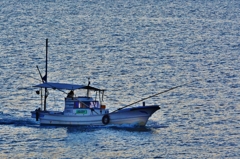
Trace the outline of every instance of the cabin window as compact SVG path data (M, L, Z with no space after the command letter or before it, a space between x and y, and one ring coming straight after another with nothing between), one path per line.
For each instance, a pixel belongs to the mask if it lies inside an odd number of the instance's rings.
M90 108L100 108L100 105L98 101L94 101L90 102Z
M76 101L78 102L74 102L74 108L81 108L80 102Z
M100 108L100 106L99 101L83 101L81 102L78 101L74 102L74 108Z

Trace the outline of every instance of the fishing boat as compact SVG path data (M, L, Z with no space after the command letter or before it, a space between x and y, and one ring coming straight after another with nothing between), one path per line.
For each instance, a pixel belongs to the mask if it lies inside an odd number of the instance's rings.
M132 105L138 103L143 100L138 101L127 105L111 112L107 109L107 105L103 103L104 92L105 90L90 86L90 79L87 85L48 82L47 77L48 53L48 39L46 39L46 61L45 76L42 76L38 66L37 66L40 76L43 82L32 87L41 89L37 90L37 94L41 94L41 101L44 100L43 106L31 112L31 117L36 119L36 121L39 121L41 125L90 125L120 125L127 124L141 126L145 126L148 120L154 112L160 109L159 105L146 105L144 101L141 106L136 106L132 107ZM47 104L48 90L49 89L64 91L68 91L68 94L62 99L65 101L64 110L62 111L51 111L46 108ZM79 96L75 93L79 91L85 91L84 95ZM91 92L94 92L95 96L93 97L91 96Z

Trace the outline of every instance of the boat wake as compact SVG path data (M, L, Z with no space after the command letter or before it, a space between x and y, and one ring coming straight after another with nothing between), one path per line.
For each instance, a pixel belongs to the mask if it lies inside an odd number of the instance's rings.
M19 118L13 117L9 115L5 116L0 116L0 125L6 125L18 127L21 126L29 126L27 127L35 126L39 126L39 124L33 120L31 119Z

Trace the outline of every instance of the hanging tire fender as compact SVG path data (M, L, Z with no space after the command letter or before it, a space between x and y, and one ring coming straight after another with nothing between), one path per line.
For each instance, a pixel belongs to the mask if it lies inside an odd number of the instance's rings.
M106 125L110 122L110 118L108 114L105 114L102 118L102 122L105 126Z

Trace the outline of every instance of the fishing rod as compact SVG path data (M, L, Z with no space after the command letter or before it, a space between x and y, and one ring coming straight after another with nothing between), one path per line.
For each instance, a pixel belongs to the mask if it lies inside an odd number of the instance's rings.
M180 87L182 87L191 83L198 81L199 80L194 80L196 81L193 81L180 85L173 87L169 89L155 94L142 99L127 105L123 107L119 108L116 110L111 113L113 113L120 110L130 106L137 103L145 100L156 96L170 91Z

